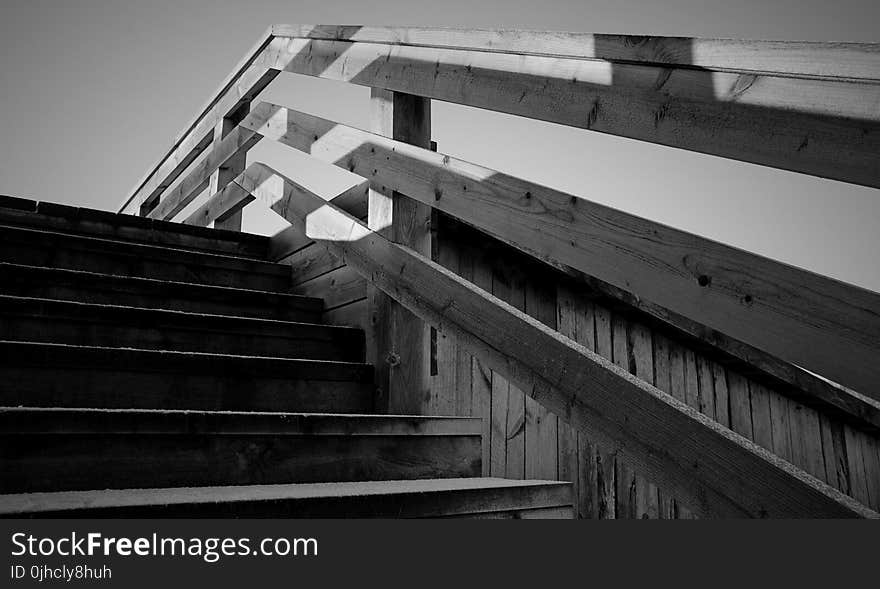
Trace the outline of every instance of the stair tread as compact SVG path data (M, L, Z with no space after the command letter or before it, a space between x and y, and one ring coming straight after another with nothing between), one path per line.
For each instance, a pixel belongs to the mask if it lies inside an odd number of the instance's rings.
M144 370L171 370L185 363L185 369L192 370L191 363L205 364L205 370L216 371L225 368L235 368L235 364L243 364L260 373L271 375L286 374L299 368L317 367L330 369L330 374L339 370L343 375L340 379L348 379L344 372L345 368L370 368L369 363L319 359L310 359L189 351L148 349L128 347L122 348L59 343L0 340L0 364L16 352L34 355L41 353L56 363L75 362L81 366L84 360L91 358L105 365L122 364ZM14 361L21 362L21 353Z
M405 415L229 411L214 411L171 409L137 409L20 407L0 407L0 434L9 435L42 433L51 434L209 434L265 434L323 436L377 435L382 436L480 436L482 432L482 419L470 417Z
M3 222L20 226L54 227L59 230L88 235L114 233L117 237L130 241L146 242L177 241L181 246L207 251L225 251L236 250L239 255L250 257L264 257L268 249L268 238L262 235L182 224L174 222L43 201L37 201L7 196L0 196L0 218Z
M182 504L258 501L270 501L321 498L365 498L384 495L419 495L427 493L452 493L457 491L549 487L569 488L571 482L540 480L519 480L484 477L470 478L417 479L378 481L280 484L137 489L107 489L103 490L46 492L0 495L0 514L30 513L48 511ZM558 506L571 506L571 501L559 501Z
M35 238L40 237L40 243L53 240L101 246L99 249L115 253L126 250L130 252L135 252L141 256L146 253L165 254L172 254L176 257L186 258L192 261L219 262L230 264L239 264L252 266L263 272L284 275L289 274L289 266L251 257L234 255L225 252L203 251L174 247L170 245L119 240L101 236L66 233L49 229L12 225L7 225L0 223L0 235L9 236L17 233L21 236Z
M227 323L239 323L243 325L287 326L292 327L296 326L317 328L323 330L356 334L363 330L355 327L321 324L288 320L186 311L181 310L94 303L47 298L7 295L0 293L0 314L7 311L9 305L19 304L24 306L31 304L35 306L44 305L61 311L65 310L83 318L84 321L93 319L95 314L103 312L116 314L108 319L119 320L118 315L128 313L135 315L144 315L184 321L188 319L197 320L214 320Z
M249 289L237 287L171 280L134 276L129 276L96 272L88 270L28 265L4 261L0 261L0 270L5 276L9 272L31 273L36 275L43 274L56 274L60 276L86 280L102 280L111 281L134 285L195 289L206 292L231 293L246 295L263 296L271 295L293 301L300 301L322 305L322 299L283 291L268 291Z

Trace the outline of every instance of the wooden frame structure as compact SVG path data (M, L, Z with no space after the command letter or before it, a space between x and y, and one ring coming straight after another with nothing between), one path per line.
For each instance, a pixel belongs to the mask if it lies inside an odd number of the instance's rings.
M346 267L360 295L379 389L387 410L416 413L432 385L428 368L438 342L424 323L454 338L465 352L524 392L535 416L560 416L554 440L561 452L563 436L584 436L629 469L673 494L694 514L721 516L873 516L880 502L879 450L875 438L880 429L880 295L445 155L430 148L430 100L438 99L872 187L880 189L880 45L766 42L452 29L276 25L270 28L119 210L159 219L174 219L208 186L212 196L182 222L240 228L240 209L261 200L292 224L272 239L274 254L305 273L303 282ZM655 375L635 375L601 355L493 296L476 277L464 277L440 264L431 243L441 213L596 290L630 309L784 388L785 394L838 419L864 436L864 495L824 482L769 450L654 385ZM364 131L255 99L283 71L369 86L372 90L373 128ZM363 177L363 182L328 202L258 162L245 168L245 153L263 138L275 141Z

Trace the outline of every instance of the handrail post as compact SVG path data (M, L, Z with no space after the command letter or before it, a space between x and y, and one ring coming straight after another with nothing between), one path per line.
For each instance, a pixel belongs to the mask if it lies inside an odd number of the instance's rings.
M375 366L377 397L377 409L396 414L417 414L421 412L429 389L429 331L424 322L378 289L368 283L367 299L369 318L367 338L367 360ZM429 257L431 253L431 236L430 232L431 208L399 193L390 191L379 183L374 183L369 193L368 226L392 240ZM381 89L371 89L371 125L373 131L384 136L427 148L431 145L431 118L430 99Z
M209 194L215 194L224 187L233 179L246 169L247 161L247 152L243 150L212 174L210 178L209 189ZM247 100L242 102L231 112L215 125L212 149L248 115L250 111L251 101ZM218 217L214 223L214 228L236 231L241 231L242 210L238 209L230 214Z

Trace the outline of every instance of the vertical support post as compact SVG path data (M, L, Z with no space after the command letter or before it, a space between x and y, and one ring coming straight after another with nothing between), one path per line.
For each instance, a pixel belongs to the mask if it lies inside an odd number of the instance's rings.
M375 366L378 410L398 414L420 414L429 396L430 382L429 378L430 340L427 325L382 292L368 284L369 332L367 336L367 360ZM431 257L431 207L389 190L380 184L372 185L369 195L368 222L371 229L426 256ZM371 89L371 126L373 132L425 148L430 148L431 122L430 99L381 89Z
M213 173L210 178L209 195L215 194L246 169L246 152L242 151ZM215 127L212 149L249 114L251 101L247 100L242 102L231 112L220 120ZM230 214L217 218L214 223L214 228L236 231L241 231L242 210L238 210Z

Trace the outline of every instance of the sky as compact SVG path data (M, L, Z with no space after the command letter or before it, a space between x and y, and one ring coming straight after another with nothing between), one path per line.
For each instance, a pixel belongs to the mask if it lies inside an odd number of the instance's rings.
M514 28L611 33L792 40L880 42L880 3L875 0L761 0L610 0L604 1L437 0L308 1L286 0L4 0L0 26L0 193L116 211L269 24L364 24ZM880 291L880 191L571 128L433 101L433 132L439 151L876 291ZM263 98L347 124L368 127L368 88L284 73L264 93ZM297 152L263 142L250 154L322 193L331 193L352 179L312 162ZM245 217L245 229L270 234L281 225L250 206Z

